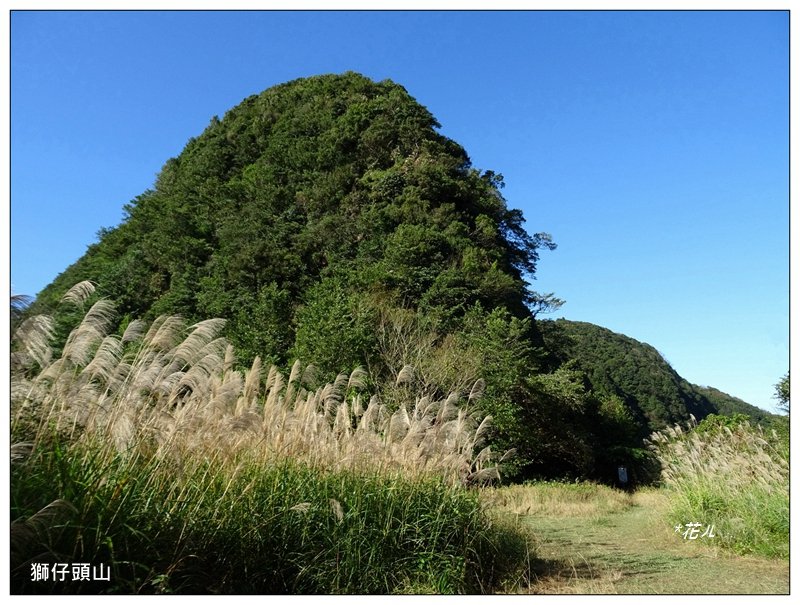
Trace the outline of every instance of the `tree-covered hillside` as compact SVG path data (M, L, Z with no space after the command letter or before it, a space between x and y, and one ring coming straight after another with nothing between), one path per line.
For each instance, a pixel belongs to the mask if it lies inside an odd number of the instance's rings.
M644 431L657 430L685 420L690 413L699 421L711 414L733 415L738 413L747 415L755 422L766 422L774 415L711 387L701 387L690 383L680 376L654 347L629 337L590 323L561 319L539 323L550 348L563 363L570 360L585 374L588 387L598 394L618 396L623 400Z
M285 367L296 358L315 365L327 379L361 364L376 385L387 381L437 394L466 389L480 376L487 383L480 404L494 416L499 446L516 446L523 431L522 411L534 405L525 379L538 368L533 312L541 302L525 281L534 275L540 250L555 248L547 234L526 232L522 212L506 207L500 174L473 168L463 147L438 133L436 119L400 86L390 81L376 83L354 72L295 80L248 98L188 143L180 155L166 162L153 187L125 206L126 218L119 226L101 231L97 242L38 296L33 311L53 311L60 296L75 283L87 279L97 284L99 294L116 302L121 314L148 319L166 313L183 315L189 321L219 316L228 320L226 334L245 360L258 356ZM544 415L564 419L563 411L551 410Z
M247 98L189 142L180 155L167 161L152 188L126 205L123 223L101 231L97 242L40 294L29 312L55 312L58 332L65 338L77 318L58 309L58 299L73 285L87 279L97 284L97 295L114 301L124 321L178 313L190 322L216 317L227 319L226 334L244 365L257 356L287 369L296 358L315 365L322 382L362 365L373 389L390 407L403 399L401 390L443 398L455 390L468 399L475 411L493 416L492 444L496 450L517 452L507 471L528 475L575 475L607 478L619 463L635 464L641 454L641 437L654 427L717 410L709 397L689 387L652 349L584 324L537 322L536 313L561 301L530 289L542 249L555 249L549 234L525 230L522 212L506 206L501 175L473 167L463 147L439 133L437 120L398 83L373 81L352 72L295 80Z
M499 191L502 177L473 168L464 149L438 133L436 119L400 86L387 80L377 84L355 73L291 81L245 100L188 143L181 155L166 162L154 186L125 207L127 215L121 226L101 231L99 242L41 293L38 303L53 303L69 286L85 278L97 282L101 293L118 302L122 312L145 317L177 312L192 320L216 315L229 319L229 335L244 353L283 362L295 355L312 358L328 370L338 371L363 361L363 353L375 345L367 334L374 306L418 309L440 329L449 330L472 306L507 309L513 317L524 318L532 298L523 278L535 271L539 247L553 247L547 234L527 234L520 211L508 209ZM338 329L334 342L326 342L319 333L322 326Z
M737 414L742 414L747 416L754 422L759 423L765 426L772 426L773 421L780 416L768 412L756 406L754 406L738 398L723 392L713 387L690 384L691 389L702 398L707 399L715 409L715 414L729 416L733 416Z

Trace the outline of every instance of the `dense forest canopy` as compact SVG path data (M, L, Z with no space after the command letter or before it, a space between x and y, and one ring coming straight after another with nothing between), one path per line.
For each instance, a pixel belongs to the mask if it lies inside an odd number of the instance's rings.
M540 295L531 289L541 251L556 248L548 233L526 231L522 212L508 207L502 195L503 176L474 167L463 147L439 133L437 120L401 86L390 81L376 82L352 72L295 80L246 99L189 141L180 155L167 161L153 187L126 205L123 223L100 232L98 241L39 295L30 311L53 311L64 292L83 279L96 283L99 294L114 301L123 317L152 319L161 314L180 314L191 322L217 316L227 320L226 332L244 363L255 357L286 367L297 358L315 365L325 379L362 365L375 388L391 404L393 389L406 388L441 396L453 390L465 391L482 380L481 411L493 415L495 448L517 450L510 473L608 477L618 463L637 464L642 455L641 438L652 429L694 414L699 418L719 410L723 398L688 385L654 352L582 324L537 321L536 313L561 303L553 294ZM62 315L59 326L66 335L71 318Z
M743 414L758 422L767 422L773 415L714 388L691 384L679 375L653 346L590 323L560 320L540 322L539 326L546 336L551 351L555 351L562 362L569 362L582 370L588 387L595 392L620 397L646 430L658 430L683 421L691 414L699 420L713 413L726 415Z
M508 209L500 193L502 176L473 169L463 148L437 133L438 122L400 86L388 81L376 83L354 73L293 81L249 98L210 125L162 168L154 187L126 206L126 218L120 226L100 232L100 241L40 295L41 302L53 302L68 285L89 278L127 314L150 317L165 312L180 313L192 320L217 315L230 320L230 335L246 355L264 355L285 363L293 346L301 354L315 354L316 363L333 366L335 360L305 333L308 315L359 306L352 297L421 310L445 330L476 303L486 309L505 308L515 317L524 318L533 297L524 280L535 272L540 247L554 247L547 234L527 234L520 211ZM336 356L336 371L350 367L362 351Z

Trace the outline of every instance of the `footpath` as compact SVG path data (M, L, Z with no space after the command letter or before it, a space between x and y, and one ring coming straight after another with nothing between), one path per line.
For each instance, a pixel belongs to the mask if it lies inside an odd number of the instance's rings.
M665 495L655 492L634 493L631 506L622 511L584 516L558 516L522 515L520 521L530 526L536 537L537 550L531 583L519 587L519 593L538 594L750 594L789 594L789 561L735 555L714 546L714 539L707 537L688 540L665 523L663 512L667 504Z

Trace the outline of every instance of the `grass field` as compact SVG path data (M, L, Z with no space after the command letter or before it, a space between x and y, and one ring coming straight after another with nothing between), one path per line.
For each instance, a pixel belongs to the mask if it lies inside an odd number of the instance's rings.
M50 345L55 327L51 317L31 317L15 329L11 362L11 590L13 594L72 593L294 594L491 593L524 561L527 544L519 530L489 516L471 485L497 475L490 450L481 444L489 419L474 418L458 405L457 394L440 401L424 397L401 401L398 409L389 409L374 396L363 402L363 370L341 375L332 383L314 386L302 365L295 363L287 378L276 368L261 368L258 358L247 371L237 369L232 347L219 334L224 322L212 319L188 327L177 317L160 317L150 325L132 321L121 334L115 332L113 306L103 299L83 309L92 284L78 284L65 299L84 313L58 353ZM109 583L39 577L33 570L73 565L111 568Z
M497 458L483 442L490 420L469 416L454 393L441 401L422 396L401 401L392 408L364 392L363 370L338 376L333 383L317 386L298 362L286 377L276 368L262 368L257 358L248 370L236 369L234 349L220 335L220 319L187 326L176 317L161 317L149 325L132 320L121 333L115 332L113 306L102 300L83 310L92 285L80 284L64 298L84 313L59 352L50 347L56 326L49 317L32 317L14 329L11 359L11 593L74 593L294 594L489 593L787 594L788 586L788 459L780 440L772 442L747 427L685 438L679 433L659 441L666 464L665 487L629 493L590 483L542 483L494 488L478 486L498 477ZM33 566L74 564L108 565L114 578L108 584L46 581L32 577ZM718 525L720 536L685 540L673 525L695 521Z
M787 560L739 555L722 548L711 538L685 540L669 521L670 497L666 490L646 489L631 494L592 484L565 484L543 483L499 488L485 493L498 512L512 517L530 529L533 535L535 555L529 576L508 592L537 594L789 594L789 565Z

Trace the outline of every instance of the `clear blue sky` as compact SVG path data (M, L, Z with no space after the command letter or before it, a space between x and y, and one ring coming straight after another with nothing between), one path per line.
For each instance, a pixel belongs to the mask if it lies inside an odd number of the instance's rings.
M293 78L350 70L400 83L441 121L441 132L465 146L475 167L503 173L508 206L522 208L530 231L550 232L559 249L543 253L534 287L568 301L554 316L596 323L654 345L682 376L693 382L711 385L767 409L774 409L773 385L789 368L789 18L787 12L230 12L15 12L11 19L11 284L13 293L35 294L84 252L100 228L119 224L123 205L152 185L165 160L180 153L186 141L247 96Z

